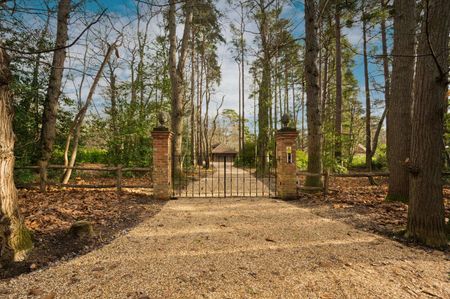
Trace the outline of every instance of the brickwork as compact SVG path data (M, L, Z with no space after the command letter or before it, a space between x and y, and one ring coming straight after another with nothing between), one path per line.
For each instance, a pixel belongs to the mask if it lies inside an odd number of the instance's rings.
M152 132L153 142L153 186L154 198L159 199L166 200L170 199L172 184L172 167L171 153L172 141L173 133L167 130L156 129Z
M277 169L277 194L283 199L289 200L297 198L297 187L296 164L296 139L298 134L296 130L292 129L283 129L276 132L276 147Z

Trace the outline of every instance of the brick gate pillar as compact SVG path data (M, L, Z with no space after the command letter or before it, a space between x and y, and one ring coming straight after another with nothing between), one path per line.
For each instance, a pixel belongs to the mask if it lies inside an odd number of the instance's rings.
M277 175L277 192L280 198L287 200L297 199L297 187L296 164L296 140L298 133L296 129L286 127L277 131L276 134L276 149L277 169L276 167Z
M172 184L172 143L173 133L164 127L157 127L152 131L153 145L153 190L155 199L167 200L170 199Z

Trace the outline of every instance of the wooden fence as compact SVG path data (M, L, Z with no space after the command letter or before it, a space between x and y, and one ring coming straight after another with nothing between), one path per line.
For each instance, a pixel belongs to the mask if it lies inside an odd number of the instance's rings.
M118 165L117 167L100 167L102 168L76 166L72 167L67 167L63 165L49 165L46 167L42 165L38 166L19 166L15 167L15 170L24 170L26 169L39 171L39 183L16 184L18 188L26 188L39 186L40 191L45 192L47 186L67 187L74 188L103 189L112 188L116 188L118 192L122 192L122 188L152 188L151 184L145 185L123 185L123 172L146 172L151 173L153 168L147 167L122 167L122 165ZM48 169L62 169L64 170L69 169L83 171L114 172L115 174L115 184L104 185L88 184L67 184L51 182L48 182L46 178Z
M76 166L72 167L67 167L63 165L48 165L47 167L41 166L19 166L15 167L15 170L23 170L27 169L32 170L39 170L40 178L38 183L17 184L17 188L26 188L38 186L42 192L45 192L47 186L66 187L73 188L84 188L99 189L116 188L118 192L122 192L122 188L152 188L152 185L123 185L123 172L145 172L152 173L152 167L122 167L122 165L118 165L117 167L100 167L102 168ZM49 182L45 179L46 175L48 169L69 169L83 171L113 172L115 173L116 183L107 185L83 184L68 184ZM297 176L324 176L324 187L313 187L303 186L299 189L306 191L322 191L325 195L329 193L329 183L330 177L365 177L369 178L380 177L388 177L390 172L368 172L346 173L331 173L328 171L321 173L313 173L302 171L297 171ZM450 172L442 172L443 177L450 176Z
M329 181L330 177L342 177L340 178L348 177L352 178L363 177L371 178L378 177L389 177L389 172L367 172L345 173L331 173L328 171L321 173L313 173L302 171L297 171L297 176L311 176L315 177L319 176L323 176L324 180L323 187L313 187L305 186L299 187L300 190L309 191L323 191L324 195L327 195L329 192ZM450 172L442 172L442 176L445 177L450 176Z

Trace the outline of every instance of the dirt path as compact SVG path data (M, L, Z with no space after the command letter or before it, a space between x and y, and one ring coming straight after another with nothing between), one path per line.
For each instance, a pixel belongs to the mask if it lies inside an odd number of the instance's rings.
M67 262L63 262L51 268L0 283L0 297L12 298L25 297L30 292L39 296L56 294L57 298L277 298L450 298L449 272L450 262L441 252L428 252L407 247L384 238L357 230L347 225L314 215L310 211L282 201L270 199L181 199L167 203L160 213L149 219L103 248Z

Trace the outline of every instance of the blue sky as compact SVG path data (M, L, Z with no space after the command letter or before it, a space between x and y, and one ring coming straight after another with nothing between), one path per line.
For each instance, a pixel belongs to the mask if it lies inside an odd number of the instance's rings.
M229 50L229 45L220 45L218 51L219 58L222 65L222 84L216 90L216 102L225 95L225 103L223 108L228 108L237 109L238 93L238 70ZM286 6L283 13L283 17L290 19L295 26L293 34L297 37L303 36L304 30L304 10L303 1L293 1L293 6ZM134 12L134 7L133 0L97 0L97 4L91 3L93 10L101 10L98 5L104 8L119 15L126 15ZM224 17L222 21L222 28L224 37L229 39L230 35L229 28L230 22L237 17L236 13L229 9L229 5L227 5L225 0L219 0L218 5L219 9L224 13ZM355 22L354 27L350 29L344 27L343 34L348 38L359 53L362 53L362 34L359 23ZM361 55L355 55L355 62L356 64L353 71L359 83L360 89L360 100L364 103L364 88L363 65L363 60ZM379 75L374 78L380 84L384 79L379 73L378 67L370 63L369 71L372 76ZM250 91L251 76L247 73L246 76L246 96ZM371 93L373 99L379 99L384 96L373 91ZM253 40L253 36L249 33L246 38L250 44ZM381 44L376 39L371 42L371 46ZM381 110L375 110L374 114L381 114ZM249 105L249 112L253 112L253 108ZM250 22L247 26L252 26ZM160 3L165 3L161 0Z

